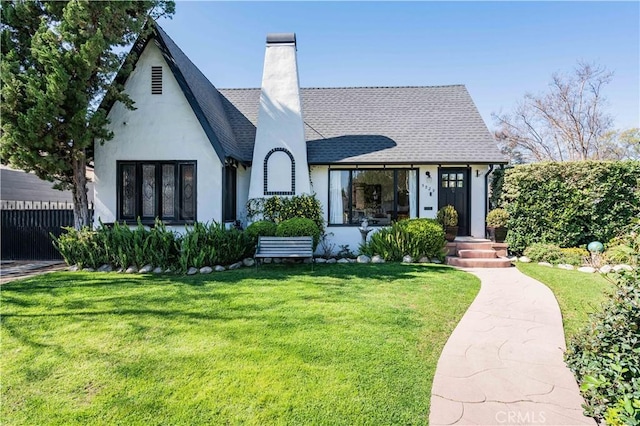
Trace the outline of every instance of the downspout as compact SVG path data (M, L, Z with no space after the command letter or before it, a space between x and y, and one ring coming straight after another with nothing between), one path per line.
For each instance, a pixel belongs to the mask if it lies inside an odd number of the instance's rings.
M488 213L489 206L488 191L488 177L492 172L494 168L494 167L493 163L489 165L489 169L487 172L484 176L484 180L485 202L485 229L486 227L486 217Z

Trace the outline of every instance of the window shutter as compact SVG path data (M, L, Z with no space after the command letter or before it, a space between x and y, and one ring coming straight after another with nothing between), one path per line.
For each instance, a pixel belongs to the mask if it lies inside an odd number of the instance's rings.
M162 95L162 66L151 66L151 94L157 94Z

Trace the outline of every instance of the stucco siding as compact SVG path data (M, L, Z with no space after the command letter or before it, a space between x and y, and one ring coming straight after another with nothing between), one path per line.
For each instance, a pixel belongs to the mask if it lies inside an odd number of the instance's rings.
M96 142L95 155L95 221L112 222L117 218L117 198L116 194L117 174L116 162L124 160L197 160L197 220L202 222L214 220L221 221L222 215L222 166L215 152L177 82L156 45L151 41L141 55L136 67L125 84L125 89L134 101L136 110L129 110L119 103L115 104L109 114L110 123L109 128L116 136L102 145ZM161 95L151 95L151 66L163 66L163 87Z

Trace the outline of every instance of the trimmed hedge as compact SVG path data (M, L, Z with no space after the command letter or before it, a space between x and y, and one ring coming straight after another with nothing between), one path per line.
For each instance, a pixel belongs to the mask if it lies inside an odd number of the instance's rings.
M283 237L312 236L313 238L313 248L315 251L321 235L321 231L313 220L301 217L286 220L281 222L277 225L276 236Z
M275 236L276 234L277 226L274 222L266 220L261 220L251 224L247 227L245 231L248 236L254 244L257 244L258 237L263 236Z
M247 215L250 220L257 219L264 219L278 224L283 221L299 217L313 220L319 229L321 233L324 232L324 220L322 214L322 208L319 201L314 195L303 194L289 197L274 196L266 198L254 198L247 201Z
M542 163L517 166L505 171L501 197L502 206L510 213L507 242L513 252L522 253L525 248L537 242L550 243L565 247L579 247L595 240L608 241L640 214L640 161L621 161L615 162L586 161L582 162Z

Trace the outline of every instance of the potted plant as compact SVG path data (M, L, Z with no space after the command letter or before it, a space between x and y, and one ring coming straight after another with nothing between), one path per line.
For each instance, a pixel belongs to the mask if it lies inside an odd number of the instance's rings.
M448 241L454 241L458 231L458 213L452 205L446 205L437 212L436 220L442 225L445 231L445 239Z
M487 229L489 233L490 238L494 241L500 243L505 241L508 229L507 224L509 217L508 213L505 209L499 208L490 211L486 218Z

